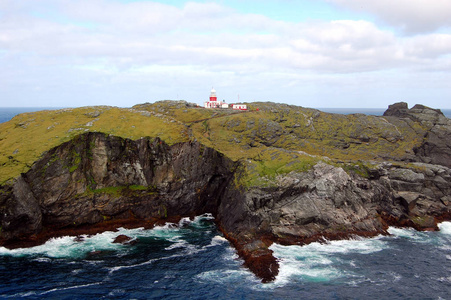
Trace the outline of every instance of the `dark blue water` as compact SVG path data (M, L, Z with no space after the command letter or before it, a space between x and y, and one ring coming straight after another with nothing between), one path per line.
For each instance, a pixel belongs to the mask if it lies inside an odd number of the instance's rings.
M10 120L15 116L22 113L28 112L32 112L44 110L54 110L59 108L57 108L51 107L53 108L47 107L10 107L6 108L4 107L0 107L0 123L6 122Z
M185 219L179 224L155 228L151 230L135 229L131 230L121 229L117 232L106 232L78 241L72 237L54 239L41 246L27 249L9 250L0 247L0 298L55 299L303 299L449 299L451 292L451 223L441 223L441 232L418 232L411 230L391 228L392 236L332 242L324 244L314 243L303 247L272 245L273 249L281 264L280 273L274 283L262 284L246 269L229 244L216 229L210 217L205 215L190 221ZM136 239L136 245L119 245L111 243L118 234L125 234Z

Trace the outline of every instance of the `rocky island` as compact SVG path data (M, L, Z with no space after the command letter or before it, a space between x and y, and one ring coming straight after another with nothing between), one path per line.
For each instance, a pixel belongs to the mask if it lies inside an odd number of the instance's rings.
M0 245L11 248L36 245L56 236L93 233L122 226L136 227L140 226L151 227L156 224L208 212L213 214L218 227L237 250L248 268L265 282L274 280L278 273L278 263L269 248L272 243L300 245L316 241L385 234L389 225L407 226L422 230L437 230L437 222L451 219L451 121L438 110L419 105L409 108L406 103L397 103L390 106L383 116L329 114L313 109L274 103L249 103L247 112L202 109L184 101L161 101L137 105L130 109L110 107L89 107L21 114L0 126Z

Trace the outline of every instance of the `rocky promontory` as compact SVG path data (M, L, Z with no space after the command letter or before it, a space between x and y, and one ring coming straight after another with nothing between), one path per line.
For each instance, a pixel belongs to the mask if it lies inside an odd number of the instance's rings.
M265 282L274 280L278 273L278 263L269 247L273 243L300 245L316 241L385 234L389 225L407 226L422 230L437 230L437 222L451 219L451 121L438 110L419 105L409 109L405 103L394 104L381 116L327 114L317 110L272 103L250 103L251 111L245 113L202 109L185 102L165 101L152 104L143 104L127 110L104 107L21 115L2 125L0 140L0 179L0 244L9 248L36 245L53 236L100 231L121 225L151 227L157 223L212 212L220 230L235 247L249 269ZM41 140L50 144L55 135L61 142L40 153L28 147L18 137L33 136L42 131ZM85 119L75 125L73 114ZM118 112L117 122L105 122Z

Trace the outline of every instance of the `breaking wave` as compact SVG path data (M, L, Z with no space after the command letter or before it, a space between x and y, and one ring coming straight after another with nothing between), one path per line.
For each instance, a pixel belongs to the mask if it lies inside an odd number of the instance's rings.
M188 236L193 231L189 227L200 228L205 227L205 222L214 219L210 213L195 217L192 221L188 218L182 218L178 224L170 223L160 226L156 226L151 229L138 228L132 229L119 228L115 231L107 231L93 235L67 236L50 239L42 245L28 248L8 249L4 247L0 247L0 256L13 256L17 257L30 256L40 256L40 259L51 258L84 258L87 254L105 251L118 251L129 248L128 246L112 242L120 235L125 235L134 240L149 238L167 241L171 243L165 250L170 250L178 248L186 248L192 246L183 237ZM222 239L219 235L217 239ZM206 227L210 228L211 224Z
M202 298L229 299L241 299L346 298L422 298L422 294L435 299L446 298L451 292L451 221L439 224L440 232L423 232L402 228L389 228L390 235L311 244L303 246L285 246L274 244L270 247L280 264L280 271L274 283L263 284L245 267L235 251L215 227L211 215L207 214L190 219L185 217L175 224L171 223L149 229L120 229L89 236L55 238L40 246L31 248L10 250L0 247L0 277L4 280L0 286L0 298L71 298L75 295L79 298L134 298L138 299L183 298L197 299ZM123 233L137 242L130 245L113 244L114 239Z

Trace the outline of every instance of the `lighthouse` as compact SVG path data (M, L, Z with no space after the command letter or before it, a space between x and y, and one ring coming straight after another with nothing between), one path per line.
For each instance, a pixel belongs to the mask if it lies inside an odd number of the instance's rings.
M227 108L229 107L228 104L222 101L217 101L216 89L212 88L210 94L209 101L207 101L204 103L204 107L207 108Z
M210 96L210 102L213 101L217 101L216 90L213 88L212 88Z

